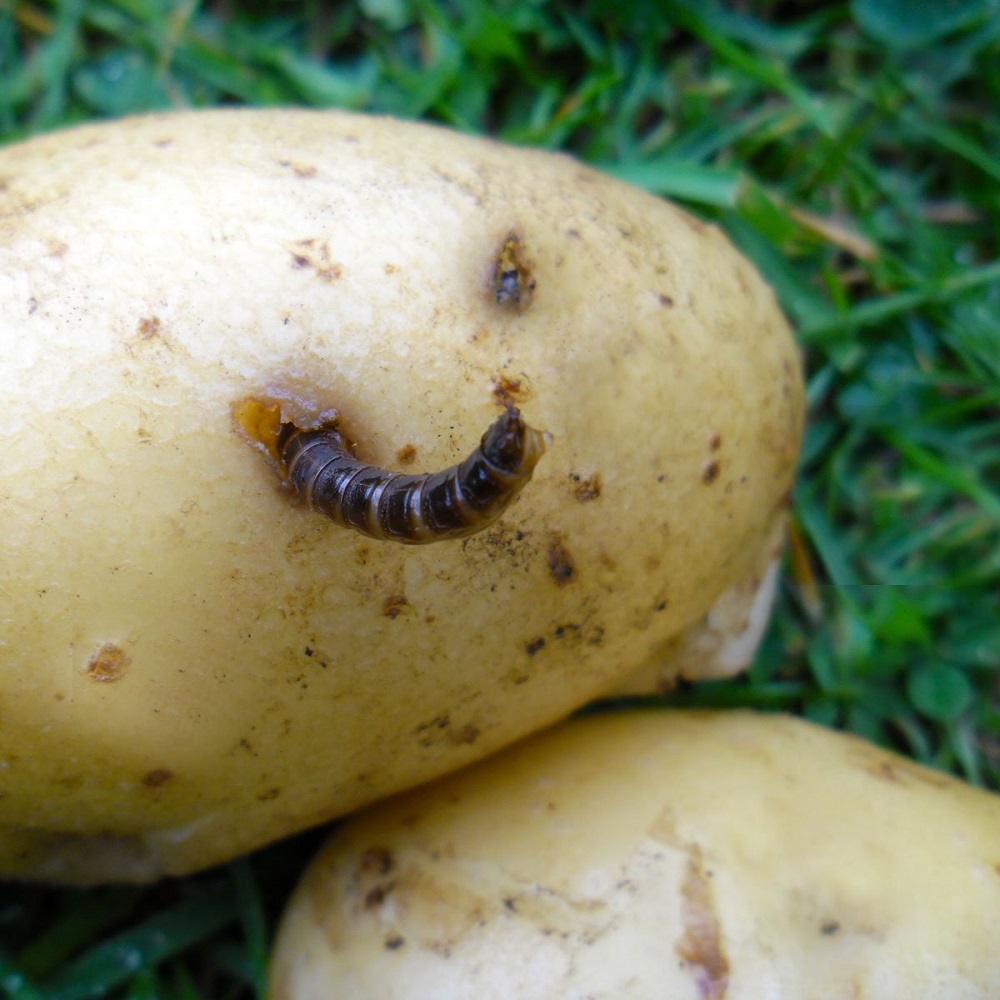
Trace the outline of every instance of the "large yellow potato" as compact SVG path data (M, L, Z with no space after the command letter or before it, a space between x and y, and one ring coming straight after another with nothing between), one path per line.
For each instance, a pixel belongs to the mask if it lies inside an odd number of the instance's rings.
M70 130L0 150L0 380L6 441L0 459L0 763L0 873L64 880L146 879L208 865L473 760L610 690L682 632L699 629L722 594L742 594L747 606L774 560L801 430L803 396L797 351L771 292L716 228L569 160L392 120L303 111L220 111L149 117ZM469 455L508 402L549 442L529 484L497 523L467 539L414 547L364 538L321 517L280 484L273 415L306 427L331 408L363 461L411 473L441 470Z
M339 827L307 872L284 917L273 961L271 1000L425 1000L568 1000L722 1000L990 1000L1000 995L1000 798L848 737L790 718L734 713L646 712L579 718L440 782L378 805Z

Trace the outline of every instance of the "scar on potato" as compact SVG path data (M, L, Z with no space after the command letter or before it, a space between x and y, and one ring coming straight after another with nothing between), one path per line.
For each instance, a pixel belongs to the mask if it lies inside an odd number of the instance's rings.
M575 498L582 503L594 500L600 497L602 489L602 479L599 471L587 476L576 473L571 473L570 478L573 483L573 493Z
M705 871L701 850L696 844L689 851L688 862L682 889L682 916L685 933L676 946L678 957L696 968L700 997L720 999L725 996L730 972L729 963L722 946L721 929L715 905L709 874Z
M141 781L144 786L151 789L158 789L165 785L174 779L175 775L173 771L167 768L154 768L148 772L142 777Z
M532 266L526 255L522 239L516 234L512 232L507 234L496 259L494 278L494 293L497 304L504 307L525 307L529 304L536 285Z
M88 662L86 673L87 677L94 681L104 683L116 682L123 677L130 663L130 659L126 652L116 644L108 642L103 644L93 655Z

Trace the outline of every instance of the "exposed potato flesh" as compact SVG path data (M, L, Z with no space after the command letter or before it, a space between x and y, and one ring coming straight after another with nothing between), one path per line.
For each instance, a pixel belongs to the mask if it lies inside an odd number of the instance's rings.
M5 445L0 461L0 565L3 575L0 872L61 880L144 879L206 866L483 756L612 688L776 549L770 528L783 516L801 432L803 396L797 351L770 290L716 228L563 157L502 147L435 128L340 113L242 110L156 116L60 132L0 151L0 302ZM412 548L363 538L316 515L284 488L272 447L275 417L311 427L332 409L363 460L403 472L439 471L467 456L508 401L550 440L532 480L498 524L466 540Z
M1000 994L1000 798L849 737L792 718L733 713L646 712L580 718L523 742L486 762L367 810L337 829L303 879L284 918L273 962L271 1000L458 998L541 1000L588 997L604 1000L831 1000L849 997L889 1000L993 998Z

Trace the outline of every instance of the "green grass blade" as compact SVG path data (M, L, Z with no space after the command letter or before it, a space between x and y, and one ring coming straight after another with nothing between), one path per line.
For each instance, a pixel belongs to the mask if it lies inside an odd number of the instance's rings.
M141 924L91 949L44 984L46 1000L93 1000L106 995L142 970L151 968L214 934L239 918L234 891L230 886L222 884L191 899L183 901L148 919Z

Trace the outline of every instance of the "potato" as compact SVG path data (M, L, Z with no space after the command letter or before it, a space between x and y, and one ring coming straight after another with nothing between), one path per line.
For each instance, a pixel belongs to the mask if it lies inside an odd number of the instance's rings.
M481 757L615 686L774 557L801 432L803 396L798 354L771 291L715 227L561 156L510 148L426 126L332 112L231 110L149 117L73 129L0 150L0 290L5 446L0 462L3 582L0 873L60 880L150 879L210 865ZM415 547L361 537L314 512L283 484L274 444L279 420L311 428L332 408L361 461L414 474L442 470L468 456L508 403L549 441L532 479L498 522L466 539Z
M372 808L340 826L308 870L283 919L272 966L271 1000L454 998L553 1000L584 997L621 1000L870 998L876 1000L991 998L1000 995L1000 798L844 735L784 716L666 711L582 717L522 743L489 761Z

